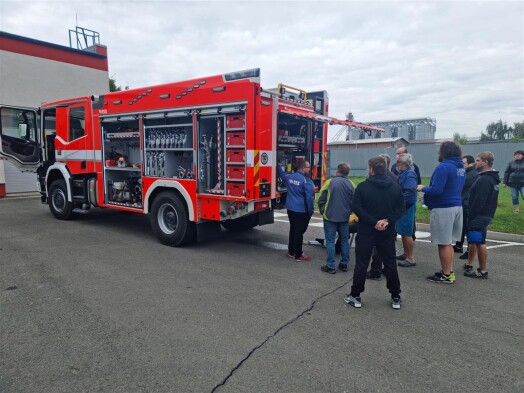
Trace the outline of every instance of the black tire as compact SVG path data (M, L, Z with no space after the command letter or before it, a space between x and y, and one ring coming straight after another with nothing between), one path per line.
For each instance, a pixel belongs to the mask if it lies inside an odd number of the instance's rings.
M258 225L258 214L253 214L232 220L228 220L221 222L222 226L229 231L234 232L240 232L252 229L253 228Z
M154 233L163 244L175 247L184 245L194 239L196 229L194 222L189 221L188 214L185 203L181 201L179 197L172 192L167 191L159 194L155 197L150 214L151 225Z
M55 218L62 220L68 220L72 217L73 205L72 203L68 201L68 196L66 182L62 179L53 182L49 188L49 201L48 201L51 212Z

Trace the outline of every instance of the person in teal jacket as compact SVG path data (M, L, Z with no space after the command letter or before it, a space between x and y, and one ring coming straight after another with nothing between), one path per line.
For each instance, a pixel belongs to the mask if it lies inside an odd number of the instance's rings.
M336 273L335 252L335 240L337 232L339 237L341 246L341 260L339 266L340 271L346 272L349 261L349 218L352 212L352 202L354 191L354 186L348 178L350 167L347 162L343 162L338 165L336 175L327 181L321 189L318 201L319 210L323 216L324 222L324 228L327 256L326 265L322 266L321 270L332 275Z

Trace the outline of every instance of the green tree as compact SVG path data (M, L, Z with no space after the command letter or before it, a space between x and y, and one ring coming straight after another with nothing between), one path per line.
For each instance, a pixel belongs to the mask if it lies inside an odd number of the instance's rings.
M468 143L468 140L466 134L463 134L461 135L457 132L453 134L453 140L461 145L464 145Z
M487 141L504 140L511 139L513 132L513 128L507 126L507 123L503 123L501 119L497 122L493 122L489 124L486 128L486 134L481 133L480 141Z
M117 86L116 80L114 76L114 75L109 78L109 91L111 92L120 91L122 90L121 86ZM124 90L128 90L129 88L129 86L125 86Z
M522 122L518 122L514 123L513 134L513 140L518 142L519 141L523 141L524 139L524 121Z

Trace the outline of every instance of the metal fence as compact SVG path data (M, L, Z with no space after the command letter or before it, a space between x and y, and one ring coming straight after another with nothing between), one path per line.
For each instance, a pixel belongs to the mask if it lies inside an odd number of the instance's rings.
M349 162L351 167L350 176L367 176L368 172L368 159L373 156L386 153L391 157L392 162L390 166L396 161L395 152L397 147L389 147L385 148L364 148L343 150L339 149L333 149L329 151L329 174L334 177L338 163L343 162ZM475 157L479 152L486 151L490 151L495 155L494 169L499 170L501 177L502 177L507 164L514 159L513 155L516 150L524 150L524 143L514 143L506 141L501 142L477 143L462 145L463 154L468 154ZM435 143L421 144L417 143L408 146L409 153L413 155L413 159L419 168L421 177L430 177L433 171L438 164L438 157L437 155L440 143Z

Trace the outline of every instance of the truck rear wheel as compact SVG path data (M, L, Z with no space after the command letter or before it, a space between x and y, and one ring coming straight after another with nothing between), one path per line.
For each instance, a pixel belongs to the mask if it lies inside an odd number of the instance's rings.
M150 217L152 229L155 234L162 243L171 246L181 246L193 240L195 233L195 223L188 220L188 213L184 204L173 192L162 192L153 201Z
M49 189L49 201L48 201L51 212L55 218L62 220L66 220L70 219L72 215L73 205L72 203L68 201L67 190L66 182L62 179L59 180L55 180L51 185Z
M258 218L257 214L253 214L246 216L233 220L228 220L221 222L222 226L229 231L234 232L240 232L252 229L253 228L258 225Z

